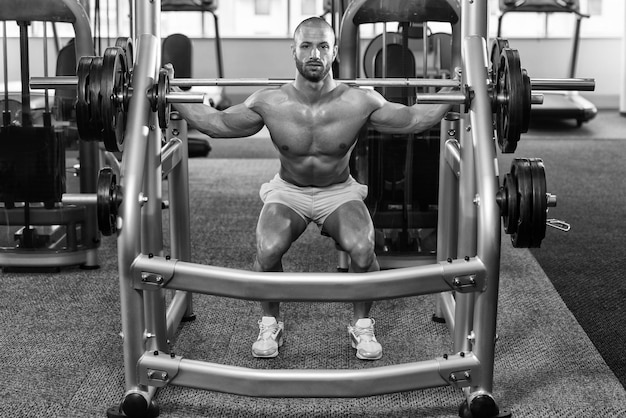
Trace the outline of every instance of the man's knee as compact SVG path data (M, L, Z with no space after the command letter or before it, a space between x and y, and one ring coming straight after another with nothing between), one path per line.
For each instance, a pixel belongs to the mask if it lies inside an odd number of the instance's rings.
M257 237L257 261L260 268L264 271L272 271L277 264L281 261L283 255L286 253L289 248L291 243L277 237L266 237Z
M376 260L374 240L366 238L354 241L348 248L343 249L349 253L352 262L356 267L363 271L367 271Z

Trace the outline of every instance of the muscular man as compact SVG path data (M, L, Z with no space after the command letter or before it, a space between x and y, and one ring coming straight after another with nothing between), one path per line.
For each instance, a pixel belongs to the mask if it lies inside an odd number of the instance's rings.
M331 66L337 55L334 32L327 22L319 18L305 19L296 29L291 49L297 71L293 82L278 88L266 88L253 93L245 102L221 111L202 105L175 105L191 126L212 137L242 137L255 134L265 125L279 154L280 170L276 176L261 187L260 194L264 204L259 217L256 233L257 251L254 267L255 271L282 272L282 257L312 220L350 255L352 272L368 272L380 269L374 251L374 227L368 210L363 201L367 194L367 187L356 182L349 173L349 160L359 132L366 124L382 132L405 133L420 132L439 122L449 109L448 105L415 105L410 107L389 102L374 90L349 87L334 80ZM374 336L374 320L369 317L371 301L354 302L353 319L347 330L359 359L375 360L382 357L382 348ZM259 336L251 348L254 357L276 357L283 340L283 322L279 320L279 302L263 302ZM173 69L167 66L172 78Z

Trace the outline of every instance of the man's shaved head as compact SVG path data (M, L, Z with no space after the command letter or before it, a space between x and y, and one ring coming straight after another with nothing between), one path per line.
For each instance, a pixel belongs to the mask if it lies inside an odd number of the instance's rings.
M330 34L331 32L333 36L333 40L336 44L335 34L333 29L331 25L323 19L319 17L311 17L302 21L296 28L294 32L294 42L300 34L303 28L320 28L327 29Z

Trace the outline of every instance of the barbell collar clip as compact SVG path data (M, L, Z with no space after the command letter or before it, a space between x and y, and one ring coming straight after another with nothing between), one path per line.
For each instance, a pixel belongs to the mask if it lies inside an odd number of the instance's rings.
M552 218L548 219L547 218L546 225L548 226L564 232L569 232L571 228L570 224L564 221Z

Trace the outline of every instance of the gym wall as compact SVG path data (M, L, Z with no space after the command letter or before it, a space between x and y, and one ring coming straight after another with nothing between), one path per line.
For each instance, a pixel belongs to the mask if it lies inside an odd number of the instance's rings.
M293 78L295 70L290 48L291 39L261 38L223 39L224 76L228 78ZM580 40L578 60L576 70L576 76L596 78L596 88L594 92L581 92L599 108L618 108L620 92L619 88L622 42L619 38L604 38L590 39ZM540 78L557 78L568 77L571 52L571 39L521 39L509 38L510 45L520 51L522 67L527 69L531 77ZM217 66L215 62L215 45L213 39L193 39L193 78L217 78ZM19 53L19 39L9 38L7 48L9 81L16 81L20 80ZM31 76L43 76L43 44L41 39L30 39ZM228 87L229 95L234 102L239 101L257 88L251 87ZM48 75L54 75L55 57L55 49L51 39L48 46L49 60ZM364 50L369 40L364 40L360 50ZM4 70L0 66L0 77L4 77ZM0 58L3 53L0 49ZM68 40L63 40L62 45Z

